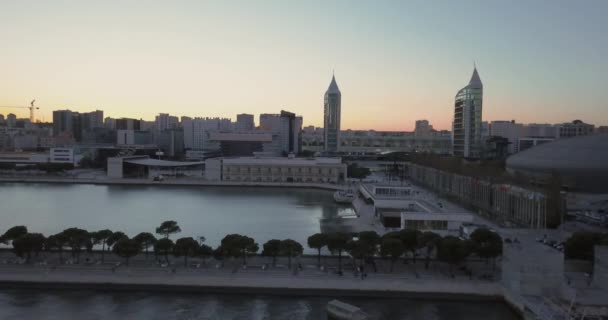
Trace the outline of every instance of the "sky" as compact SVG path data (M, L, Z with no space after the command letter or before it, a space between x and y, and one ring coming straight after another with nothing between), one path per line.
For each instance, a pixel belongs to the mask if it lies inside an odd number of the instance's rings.
M468 83L475 62L484 85L483 120L514 120L525 123L558 123L578 119L598 125L608 125L608 0L569 1L555 0L368 1L356 0L314 1L277 0L241 1L0 1L0 106L27 105L34 98L40 108L37 119L52 121L52 110L65 109L84 112L99 109L107 116L152 119L159 113L190 116L230 117L234 120L239 112L258 115L288 110L303 116L305 125L323 126L323 95L334 73L342 94L342 129L411 130L418 119L427 119L438 129L450 129L452 120L454 97L457 91ZM0 114L15 113L26 118L29 110L0 108Z

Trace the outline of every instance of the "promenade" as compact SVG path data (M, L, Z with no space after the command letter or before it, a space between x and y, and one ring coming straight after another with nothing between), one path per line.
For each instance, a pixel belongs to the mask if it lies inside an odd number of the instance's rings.
M183 259L175 259L170 266L159 265L151 256L148 261L139 256L127 266L123 264L118 265L119 260L109 254L104 264L86 264L82 262L85 258L81 256L81 264L59 264L55 262L48 264L35 263L29 264L12 264L7 258L10 253L4 252L1 256L5 259L0 262L0 284L5 288L50 288L54 289L67 288L133 290L149 290L203 292L261 293L270 294L350 296L370 296L463 299L479 299L502 300L503 290L499 281L483 280L481 269L473 278L456 269L454 279L446 273L447 267L441 268L437 263L428 270L424 270L424 262L403 264L402 259L395 263L395 269L393 273L388 272L388 261L378 260L378 272L373 272L370 265L366 266L366 277L355 274L351 259L343 258L343 275L337 273L337 258L323 257L324 268L319 269L316 265L316 257L306 257L302 259L294 259L291 270L287 267L285 259L281 259L275 268L271 266L269 258L259 257L252 257L246 268L242 267L240 259L228 259L222 267L220 262L212 260L204 262L195 258L184 268Z

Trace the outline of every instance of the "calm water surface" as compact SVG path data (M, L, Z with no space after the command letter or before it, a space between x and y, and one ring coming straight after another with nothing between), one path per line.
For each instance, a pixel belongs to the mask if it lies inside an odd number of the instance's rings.
M4 232L9 226L26 225L31 232L40 232L47 235L59 232L69 227L80 227L91 231L107 228L114 231L122 231L131 236L143 231L154 232L155 228L164 220L177 220L183 232L175 237L188 236L206 236L208 244L216 246L226 234L235 233L249 235L261 244L270 239L291 238L305 244L308 236L321 231L344 230L342 217L353 216L352 208L334 204L331 191L307 189L239 187L188 187L166 186L116 186L0 183L0 232Z
M161 320L184 319L226 319L237 320L262 319L317 320L326 319L325 305L332 298L324 297L290 297L243 295L154 294L146 293L117 293L82 291L61 292L63 291L0 290L0 319L10 320L25 319L157 319ZM363 308L374 319L404 320L408 319L433 320L517 320L517 316L503 304L494 302L443 301L365 298L347 299L340 299Z

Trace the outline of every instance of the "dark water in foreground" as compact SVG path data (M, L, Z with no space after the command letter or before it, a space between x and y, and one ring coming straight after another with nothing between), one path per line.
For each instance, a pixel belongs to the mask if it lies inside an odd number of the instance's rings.
M237 320L287 319L291 320L306 319L326 319L325 305L332 298L324 297L296 297L213 294L190 294L126 292L60 291L7 290L0 290L0 319L6 320L37 319L157 319L161 320L184 319L226 319ZM451 301L363 298L347 298L342 300L361 307L375 319L403 320L407 319L444 320L464 319L471 320L514 320L519 318L505 305L497 302Z

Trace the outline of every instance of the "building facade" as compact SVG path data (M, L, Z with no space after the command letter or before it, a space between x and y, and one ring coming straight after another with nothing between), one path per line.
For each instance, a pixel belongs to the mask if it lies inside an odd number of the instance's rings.
M287 155L291 153L296 154L301 153L302 139L302 125L303 121L302 117L298 116L290 112L282 110L280 114L260 114L260 131L265 132L270 132L273 136L273 140L278 147L277 153L274 155Z
M219 158L207 159L205 162L206 171L205 176L207 180L218 181L216 180L239 182L278 182L282 183L297 182L320 183L338 183L342 181L346 178L346 164L342 163L340 158L323 158L307 159L288 157L271 157L267 158L245 157L243 158L229 158L223 159Z
M461 89L457 94L455 98L453 133L453 156L469 158L479 158L482 141L482 115L483 93L483 86L477 71L475 67L472 76L468 85Z
M341 93L339 89L334 76L332 76L331 82L324 96L324 151L329 152L335 152L339 151L340 144L341 112Z
M254 130L255 126L254 121L254 115L250 114L237 114L237 120L235 126L235 130L241 132L246 131L250 131Z

